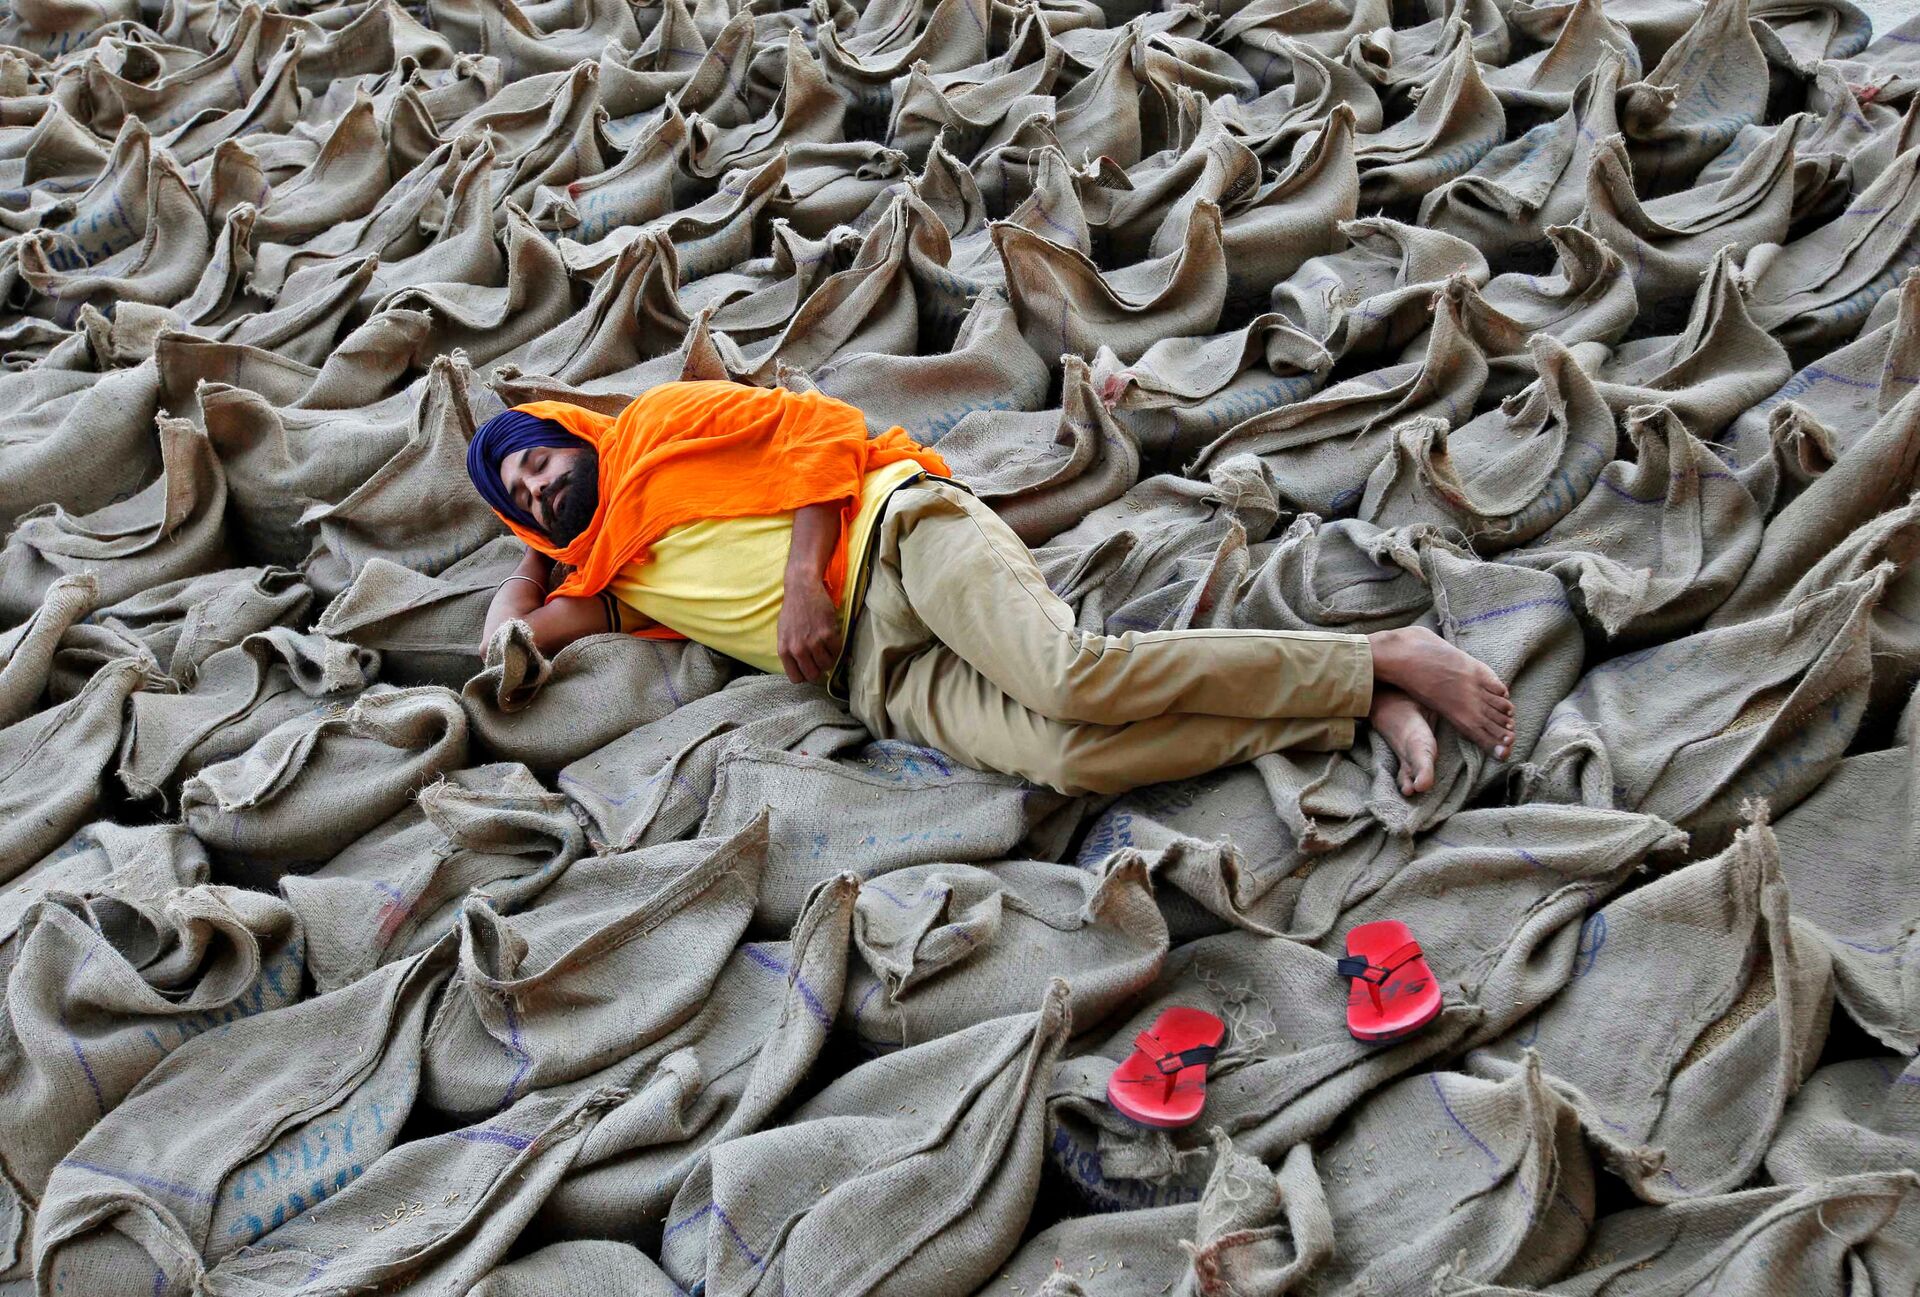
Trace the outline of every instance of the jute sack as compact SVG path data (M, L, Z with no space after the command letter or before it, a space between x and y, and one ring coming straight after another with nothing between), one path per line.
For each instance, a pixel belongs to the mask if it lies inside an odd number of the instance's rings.
M122 784L132 796L171 802L183 781L209 765L239 756L283 723L343 709L373 682L379 667L378 655L356 646L275 626L213 655L202 664L190 689L180 692L145 690L130 698L117 769Z
M323 994L350 984L381 966L429 948L453 927L468 896L483 892L496 912L511 913L527 904L585 851L584 833L564 796L545 791L524 767L503 764L460 770L422 790L413 804L356 841L310 875L289 874L280 880L281 892L300 919L307 944L307 969L317 991Z
M144 486L161 464L153 424L158 408L158 380L155 365L143 365L99 375L41 367L0 375L0 392L10 413L6 443L0 450L0 522L8 526L38 506L55 503L78 514L89 514Z
M379 556L369 558L350 586L328 605L314 625L317 632L379 652L387 681L405 685L435 684L458 689L481 668L481 635L494 590L514 568L526 550L515 538L500 536L433 577Z
M80 1285L87 1292L184 1295L205 1282L206 1269L347 1188L396 1144L417 1092L420 1043L430 1003L450 972L453 947L446 945L383 969L351 986L196 1037L161 1060L138 1091L109 1113L56 1168L43 1198L35 1237L34 1270L42 1284Z
M301 568L318 595L330 599L349 587L365 563L377 555L433 576L476 552L500 534L501 524L472 487L465 470L465 452L476 422L470 399L472 370L457 357L435 359L420 394L412 429L405 444L338 502L315 503L301 515L300 524L314 536L313 548Z
M102 793L102 779L121 740L123 709L130 696L154 682L151 665L129 656L109 663L92 676L75 696L0 730L0 827L0 879L9 879L54 850L92 817Z
M1310 259L1271 293L1271 308L1304 333L1323 344L1334 359L1399 350L1424 333L1432 321L1431 299L1454 275L1464 275L1477 286L1491 278L1486 259L1474 244L1439 230L1406 225L1381 215L1346 222L1339 227L1347 242L1342 249Z
M1657 59L1642 80L1621 90L1620 121L1630 147L1636 174L1645 176L1650 194L1667 194L1691 186L1699 172L1744 126L1759 122L1766 107L1769 80L1764 56L1749 26L1749 0L1708 0L1690 27L1658 56L1643 44L1640 50L1644 63Z
M1611 658L1588 671L1552 714L1520 775L1520 789L1527 798L1619 806L1659 816L1683 828L1722 837L1737 822L1743 800L1762 796L1783 812L1812 791L1841 758L1863 716L1871 685L1871 613L1883 596L1888 573L1883 570L1834 586L1770 617L1695 634Z
M557 787L587 813L592 841L606 849L622 850L644 843L671 841L691 834L709 813L719 760L730 751L772 747L828 754L863 743L866 731L820 690L795 685L782 677L751 675L633 731L565 767L558 776ZM740 809L741 823L758 813L764 801ZM844 816L834 822L844 829Z
M95 610L98 594L97 581L88 573L59 578L50 586L40 607L27 620L0 635L0 725L13 725L40 709L55 667L55 656L71 629Z
M911 357L868 352L842 355L811 371L821 390L862 410L876 431L898 425L923 444L935 444L971 412L1002 410L1034 411L1046 407L1050 379L1047 365L1024 339L1003 291L983 289L958 325L952 346L939 356Z
M1378 132L1358 138L1354 151L1360 174L1360 203L1367 208L1413 204L1468 170L1502 140L1506 127L1504 110L1481 76L1470 33L1455 19L1449 34L1456 42L1450 54L1429 72L1414 111Z
M1803 802L1782 818L1777 828L1782 875L1791 896L1794 914L1831 954L1837 998L1853 1019L1889 1047L1905 1052L1920 1048L1920 976L1904 953L1915 938L1906 917L1915 912L1908 876L1883 864L1911 849L1920 835L1915 819L1913 727L1919 714L1911 701L1902 716L1898 745L1849 757Z
M1610 458L1596 465L1588 490L1555 524L1526 544L1501 554L1501 561L1553 574L1562 582L1576 613L1611 640L1633 644L1685 632L1711 613L1708 626L1720 619L1716 612L1750 576L1757 554L1763 551L1766 501L1754 495L1755 485L1728 471L1715 446L1699 440L1666 406L1634 406L1625 421L1624 440L1634 458ZM1606 438L1606 454L1618 454L1615 437Z
M1881 296L1895 288L1920 258L1920 153L1909 148L1855 198L1839 216L1792 241L1776 239L1773 246L1754 249L1742 269L1754 282L1753 312L1759 324L1778 331L1791 353L1804 363L1851 339Z
M987 868L958 865L920 865L862 885L852 935L860 960L848 977L849 1024L863 1046L884 1049L926 1042L1004 1015L1033 999L1054 975L1067 980L1070 1012L1083 1031L1097 1026L1154 982L1167 949L1167 929L1149 886L1146 859L1130 851L1110 860L1097 872L1036 861L1004 861Z
M102 821L83 827L57 849L12 879L0 898L0 983L17 963L23 919L34 904L51 893L82 898L105 894L137 902L159 901L175 890L208 882L209 868L205 850L181 824L129 827Z
M1122 496L1138 479L1141 453L1131 434L1113 418L1094 390L1086 362L1077 356L1066 356L1061 410L1032 413L969 412L942 440L941 453L956 476L986 502L1030 545L1039 545L1081 519L1088 512Z
M159 478L124 500L77 517L55 503L30 510L0 549L0 620L17 625L40 603L47 588L61 576L91 571L98 579L100 603L110 605L169 581L230 566L225 533L226 486L223 473L206 436L184 420L163 418L158 426L163 467Z
M1487 358L1463 319L1465 282L1452 282L1432 298L1433 326L1424 358L1373 372L1230 427L1197 455L1184 471L1193 476L1232 455L1255 454L1274 472L1283 502L1294 508L1332 518L1352 513L1363 498L1368 477L1393 445L1393 427L1422 414L1465 423L1488 377Z
M716 760L711 800L698 829L701 837L729 836L769 813L769 841L754 914L755 931L770 934L788 931L813 887L845 870L868 880L910 866L955 862L996 861L1021 855L1020 848L1066 800L1062 795L1035 789L1019 778L960 766L935 751L906 744L876 744L845 761L758 745L736 747Z
M440 774L465 764L468 728L456 695L430 687L402 690L377 685L340 714L312 713L284 722L239 756L203 768L184 784L181 794L181 817L222 863L227 875L257 884L271 884L285 873L315 866L400 810L416 792Z
M535 1093L481 1124L402 1143L381 1156L345 1188L278 1226L247 1250L222 1258L199 1282L209 1297L277 1297L281 1294L326 1294L401 1285L422 1293L463 1294L501 1262L551 1189L578 1155L594 1125L624 1096L620 1090L604 1089L582 1093Z
M1773 392L1792 375L1792 365L1782 344L1752 319L1733 257L1724 251L1713 259L1686 314L1676 317L1677 334L1637 338L1616 348L1594 376L1602 397L1619 415L1641 404L1665 404L1697 437L1712 439L1757 401ZM1639 320L1643 327L1652 318L1643 313Z
M1315 1153L1336 1243L1332 1257L1316 1276L1320 1293L1421 1292L1443 1266L1457 1276L1527 1285L1555 1278L1586 1243L1595 1211L1595 1174L1574 1108L1543 1076L1538 1061L1530 1058L1511 1076L1493 1083L1456 1072L1432 1072L1404 1079L1364 1101L1338 1136ZM1408 1181L1426 1186L1422 1194L1408 1193Z
M1673 1297L1705 1292L1790 1294L1838 1291L1838 1276L1895 1292L1911 1286L1920 1270L1912 1255L1910 1222L1920 1200L1920 1176L1907 1167L1897 1171L1837 1175L1805 1186L1779 1185L1615 1213L1597 1221L1588 1244L1564 1278L1544 1290L1560 1297ZM1518 1297L1542 1290L1480 1284L1443 1270L1435 1276L1434 1291L1447 1297Z
M1571 982L1525 1026L1470 1056L1469 1065L1481 1074L1506 1076L1534 1055L1579 1111L1588 1136L1605 1153L1610 1167L1644 1200L1659 1203L1723 1193L1746 1182L1770 1145L1787 1101L1812 1069L1826 1035L1832 1000L1832 962L1816 932L1791 918L1773 832L1763 821L1743 830L1720 856L1672 872L1609 903L1587 919Z
M1396 429L1392 451L1371 474L1357 516L1384 528L1423 524L1459 533L1481 554L1493 553L1527 542L1559 521L1586 498L1613 455L1617 438L1612 414L1570 352L1549 334L1537 334L1528 347L1539 377L1526 392L1450 433L1444 420L1428 417L1409 421Z
M1308 1145L1296 1145L1276 1170L1234 1149L1224 1132L1214 1130L1214 1169L1196 1201L1185 1204L1068 1219L1039 1232L1003 1265L1000 1280L985 1291L1023 1292L1050 1297L1273 1297L1296 1291L1332 1255L1334 1240L1325 1197Z
M297 918L278 898L231 888L199 885L150 902L110 894L88 898L51 892L29 908L21 920L17 959L6 985L6 1022L0 1033L0 1093L6 1100L0 1123L0 1165L10 1186L31 1205L39 1199L55 1166L168 1052L206 1031L294 1003L302 994L303 951Z
M764 816L730 837L704 839L574 862L526 908L502 915L484 894L467 898L456 921L460 950L459 971L434 1014L421 1059L424 1097L438 1110L470 1119L506 1110L527 1093L579 1080L645 1047L692 1017L746 926L766 857L766 825ZM649 986L645 1013L619 1001L620 987Z
M1599 0L1578 0L1560 12L1531 10L1514 23L1515 34L1547 47L1484 70L1486 83L1511 114L1516 108L1531 117L1566 112L1584 84L1589 71L1608 57L1623 63L1625 80L1637 79L1641 72L1638 53L1630 30L1606 14Z
M670 1210L662 1252L663 1268L677 1281L716 1295L776 1290L789 1272L840 1293L970 1294L986 1281L1017 1244L1039 1186L1045 1129L1046 1081L1069 1032L1064 984L1054 982L1036 1012L1004 1018L866 1064L839 1078L793 1114L791 1124L721 1143L681 1188Z
M556 771L629 732L661 718L688 701L713 693L725 683L730 671L723 657L692 642L667 642L618 634L589 636L569 644L550 659L540 653L525 622L513 621L502 627L489 642L480 670L460 691L475 741L500 758L522 762L540 772Z
M1238 1151L1270 1163L1292 1146L1321 1136L1368 1092L1459 1048L1480 1014L1453 992L1435 1022L1407 1040L1380 1047L1357 1042L1347 1030L1345 988L1333 958L1294 940L1232 932L1187 943L1170 953L1159 982L1097 1042L1096 1051L1069 1058L1056 1070L1048 1097L1048 1156L1079 1193L1098 1210L1122 1211L1192 1202L1208 1176L1212 1147L1199 1129L1159 1130L1135 1124L1113 1109L1106 1098L1109 1076L1163 1009L1176 1004L1199 1008L1220 1017L1228 1028L1221 1055L1210 1067L1206 1119L1231 1136Z
M783 1110L814 1068L839 1014L847 968L851 919L859 884L846 874L823 885L810 900L788 941L745 943L730 953L693 1018L600 1074L600 1081L626 1085L631 1095L595 1129L572 1171L548 1199L538 1226L549 1237L603 1237L611 1233L641 1239L655 1253L670 1203L688 1177L707 1160L709 1150L765 1127Z
M232 568L157 586L99 610L96 620L146 645L166 674L185 688L192 686L203 663L211 656L273 626L294 626L306 620L313 593L291 570L269 567Z
M425 311L433 322L433 329L420 344L425 355L461 350L473 364L484 364L559 325L572 311L577 293L556 250L518 207L508 203L504 217L504 282L497 285L459 281L431 282L403 281L381 298L377 309Z
M645 1253L630 1244L607 1239L553 1243L495 1268L467 1292L467 1297L680 1297L680 1291Z

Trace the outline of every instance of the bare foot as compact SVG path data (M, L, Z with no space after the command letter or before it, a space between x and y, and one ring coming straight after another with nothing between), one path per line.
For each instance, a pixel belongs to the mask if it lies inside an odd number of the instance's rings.
M1396 688L1376 688L1368 720L1390 746L1399 761L1398 785L1403 795L1410 797L1430 789L1434 784L1437 740L1428 715L1414 699Z
M1514 740L1514 709L1506 686L1490 668L1425 627L1407 627L1368 635L1372 650L1376 683L1400 688L1453 725L1459 732L1503 761L1510 754Z

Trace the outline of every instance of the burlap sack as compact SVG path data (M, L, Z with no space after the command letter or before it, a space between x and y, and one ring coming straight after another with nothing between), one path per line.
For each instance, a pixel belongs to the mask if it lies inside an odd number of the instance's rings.
M1597 485L1615 450L1614 420L1591 381L1566 349L1549 334L1536 334L1529 347L1539 377L1532 388L1450 434L1444 420L1428 417L1409 421L1396 428L1392 453L1373 471L1358 509L1359 518L1385 528L1428 525L1460 536L1482 554L1522 545L1553 526L1579 505Z
M9 527L36 507L54 503L80 515L91 514L145 486L162 464L153 421L157 412L158 382L154 365L98 375L40 369L0 375L0 391L10 415L0 453L0 523Z
M1612 658L1591 669L1553 713L1519 780L1529 798L1618 806L1657 815L1691 831L1720 836L1737 821L1742 801L1761 796L1783 812L1809 793L1835 767L1861 720L1871 688L1871 612L1884 595L1887 573L1882 570L1823 591L1771 617L1695 634Z
M1791 919L1773 833L1763 821L1748 827L1722 855L1663 876L1600 909L1586 921L1571 983L1523 1028L1471 1056L1471 1065L1485 1074L1504 1075L1533 1054L1579 1111L1588 1136L1606 1153L1610 1167L1645 1201L1665 1202L1726 1192L1744 1183L1767 1150L1787 1101L1811 1070L1826 1032L1831 1005L1831 960L1815 934Z
M1920 1017L1902 949L1910 938L1900 917L1912 908L1901 896L1907 883L1899 871L1885 869L1881 862L1897 857L1913 839L1912 778L1914 708L1902 715L1900 745L1847 758L1807 800L1780 821L1778 833L1782 874L1791 893L1795 915L1822 941L1832 958L1837 997L1855 1021L1892 1048L1904 1051L1920 1036Z
M40 604L47 589L63 575L91 572L98 582L101 605L111 605L163 583L229 566L225 530L226 481L209 439L186 421L162 417L160 421L161 477L125 499L83 515L71 514L55 503L29 511L0 550L0 619L17 625Z
M722 1143L682 1186L668 1214L661 1261L675 1281L715 1294L766 1291L790 1271L845 1293L967 1294L981 1286L1015 1247L1039 1186L1045 1129L1045 1082L1069 1032L1065 986L1055 981L1035 1012L1002 1019L871 1062L845 1075L796 1111L790 1124Z
M540 654L525 623L516 621L505 624L488 643L481 671L467 682L460 693L475 740L492 753L543 772L556 771L637 728L660 719L688 701L713 693L725 683L730 671L724 658L697 644L644 639L629 635L591 635L560 650L551 661Z
M1684 632L1711 614L1708 625L1722 624L1718 611L1753 574L1757 554L1764 550L1764 499L1756 499L1748 482L1729 471L1715 448L1695 437L1667 406L1636 406L1625 422L1625 439L1635 459L1615 459L1600 466L1585 497L1531 543L1501 555L1506 562L1552 573L1562 581L1577 612L1610 639L1633 643Z
M871 744L842 760L758 743L734 743L715 759L711 797L698 830L703 837L729 836L770 813L769 847L754 912L756 930L769 933L788 931L815 886L844 871L868 880L905 867L938 863L994 861L1021 855L1020 847L1066 802L1061 795L1036 789L1016 777L976 770L954 762L935 751L898 741Z
M1040 545L1091 511L1120 497L1138 478L1141 452L1130 433L1113 418L1094 388L1086 361L1075 355L1064 356L1063 409L1033 414L978 412L966 414L942 440L941 453L956 476L999 513L1029 545Z
M206 1031L294 1003L302 993L303 953L298 920L278 898L226 887L195 886L149 901L111 894L85 898L53 891L29 907L20 922L17 958L6 988L7 1012L0 1039L5 1106L0 1121L0 1171L29 1206L39 1201L57 1164L167 1053Z
M182 781L211 764L239 756L283 723L341 710L374 681L379 669L379 655L346 643L278 627L252 635L208 659L185 690L145 690L130 699L116 772L130 795L171 803Z
M1769 81L1765 58L1749 26L1749 0L1707 0L1688 29L1657 55L1643 43L1639 30L1628 20L1644 61L1652 65L1641 82L1622 88L1620 118L1636 170L1651 194L1669 194L1688 187L1705 164L1721 151L1743 126L1759 122L1766 106Z
M456 696L443 689L374 687L339 714L330 709L301 715L278 726L239 756L204 767L183 785L180 800L182 818L223 864L227 876L258 885L272 885L283 873L314 867L396 813L421 788L446 771L466 763L467 723Z
M232 568L168 583L140 592L96 613L95 621L145 645L165 673L183 686L192 687L203 664L214 655L274 626L293 626L307 619L313 592L293 572L273 567Z
M496 911L510 913L527 903L585 850L584 834L565 799L542 789L522 766L499 764L459 771L424 789L413 804L355 842L310 875L286 875L279 888L300 920L307 944L308 971L318 993L340 989L383 965L429 948L454 926L459 908L469 895L483 890Z
M1276 1171L1235 1150L1225 1134L1215 1131L1214 1170L1196 1200L1188 1204L1069 1219L1038 1233L1004 1264L1000 1282L988 1291L1015 1290L1052 1297L1231 1297L1276 1297L1297 1290L1331 1255L1334 1242L1324 1194L1308 1146L1296 1144Z
M184 1295L205 1282L207 1269L346 1190L395 1146L415 1101L421 1039L430 1002L451 971L452 947L445 944L338 990L189 1040L157 1064L140 1090L98 1122L54 1171L42 1200L34 1243L34 1271L48 1284L78 1285L90 1292ZM361 1215L353 1226L363 1240L380 1220ZM405 1210L382 1197L380 1211Z
M1090 1030L1152 983L1167 950L1167 927L1153 901L1144 858L1128 852L1091 871L1033 861L1006 861L988 869L964 865L920 865L862 885L852 938L862 961L849 976L847 1005L851 1027L864 1047L888 1049L938 1038L1014 1011L1041 992L1052 975L1068 982L1073 1021Z
M102 780L121 738L123 709L129 697L154 682L151 664L131 656L107 663L72 697L0 730L0 839L0 878L9 878L46 856L91 818L103 791Z
M1456 43L1446 59L1426 73L1414 111L1376 133L1358 138L1354 153L1360 174L1360 201L1367 207L1410 205L1469 170L1501 140L1505 132L1505 110L1481 77L1470 31L1459 21L1449 33Z
M631 1097L596 1129L570 1175L557 1187L541 1213L540 1226L548 1235L601 1237L613 1232L644 1239L655 1254L670 1204L690 1174L705 1163L711 1149L765 1127L783 1110L816 1063L839 1014L847 968L849 930L859 884L844 874L821 888L808 902L788 941L743 943L728 956L694 1017L609 1071L631 1090Z
M470 1119L506 1110L528 1093L580 1080L644 1048L692 1017L745 928L767 859L767 827L764 815L734 834L574 862L518 914L502 915L483 894L463 903L457 922L461 958L454 982L434 1013L421 1060L423 1095L437 1110ZM619 987L648 985L648 1012L638 1016L617 998Z
M1367 217L1342 226L1349 245L1341 251L1310 259L1271 295L1272 308L1305 333L1324 344L1334 359L1400 349L1428 329L1434 320L1431 298L1455 275L1465 275L1477 286L1490 278L1486 259L1474 245L1441 231L1411 226L1383 217Z
M908 357L868 352L842 355L812 371L821 391L861 408L875 431L898 425L923 444L935 444L972 412L1005 410L1034 411L1046 407L1050 381L1048 366L1025 340L1004 294L997 290L981 291L958 325L950 350L933 357Z
M1284 503L1331 518L1353 512L1364 495L1367 479L1393 443L1392 427L1423 415L1465 422L1488 374L1486 355L1469 332L1463 314L1465 283L1455 283L1433 297L1433 324L1424 359L1381 369L1233 425L1203 449L1184 471L1193 476L1231 455L1256 454L1275 473Z
M551 1244L497 1267L468 1291L468 1297L649 1297L679 1297L679 1290L646 1254L630 1244L605 1239Z
M146 164L148 172L144 195L144 215L135 242L113 253L90 239L47 230L31 231L18 244L19 276L43 300L42 309L57 320L71 322L84 304L106 307L121 300L168 306L190 293L209 262L213 239L207 218L178 162L162 148L155 148Z
M10 726L28 718L42 707L55 666L55 656L72 627L91 614L97 601L97 583L89 573L57 579L48 589L44 603L24 622L0 636L0 726Z

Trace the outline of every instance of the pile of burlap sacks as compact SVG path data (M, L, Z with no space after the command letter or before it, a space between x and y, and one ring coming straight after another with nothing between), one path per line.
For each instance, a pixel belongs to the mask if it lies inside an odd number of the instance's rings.
M1920 648L1920 22L1877 37L1848 0L1045 0L275 1L11 0L0 23L0 904L0 1292L47 1294L960 1294L1895 1293L1920 1281L1920 710L1908 707ZM1108 798L1071 798L869 736L820 690L741 672L700 647L600 635L545 659L516 624L478 651L484 610L517 550L465 481L465 439L504 403L559 397L611 412L649 384L686 376L820 388L931 444L1014 525L1086 627L1435 628L1497 669L1519 705L1516 758L1500 763L1444 732L1435 788L1408 800L1379 738ZM1135 1033L1173 1002L1211 1009L1230 1026L1199 1125L1157 1132L1120 1120L1103 1096ZM1335 959L1354 924L1410 922L1447 993L1430 1029L1384 1048L1349 1038Z

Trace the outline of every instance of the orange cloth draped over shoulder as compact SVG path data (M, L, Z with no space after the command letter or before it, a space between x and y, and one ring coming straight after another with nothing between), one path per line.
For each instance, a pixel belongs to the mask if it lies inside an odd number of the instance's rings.
M556 549L545 536L502 519L522 542L573 569L548 597L596 595L628 565L645 561L652 543L677 526L701 520L776 515L827 502L842 503L842 534L825 576L830 595L839 602L848 568L847 539L866 473L903 459L913 459L932 475L951 476L942 456L916 443L898 426L870 439L863 414L853 406L820 393L758 388L725 381L667 382L646 390L614 418L564 402L539 401L512 408L556 423L596 448L599 455L599 500L592 522L570 545Z

